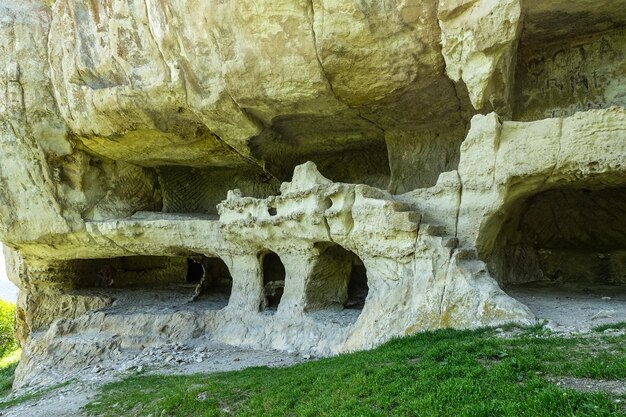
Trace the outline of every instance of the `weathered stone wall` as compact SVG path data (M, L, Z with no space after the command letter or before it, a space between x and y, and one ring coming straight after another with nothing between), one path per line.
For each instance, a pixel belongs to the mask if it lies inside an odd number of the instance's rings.
M555 41L546 44L530 45L520 48L517 64L517 78L514 116L516 120L537 120L545 118L568 116L578 111L613 106L626 106L626 31L621 29L569 39Z
M534 319L531 312L499 287L533 281L624 285L626 154L625 8L611 0L424 0L200 1L196 0L103 2L27 0L0 5L0 240L7 245L9 276L20 288L17 312L18 336L25 350L16 381L24 383L64 354L79 362L121 347L203 336L242 346L298 350L326 354L371 347L395 336L438 327L471 327ZM140 303L124 314L107 314L118 308L113 299L140 300L142 288L174 294L187 289L188 258L199 260L205 269L196 294L209 290L215 274L232 276L231 291L212 298L206 311L190 308L174 312L147 309ZM81 334L99 335L97 343L79 342ZM109 267L116 271L112 284L100 277ZM367 277L355 296L353 277ZM226 266L212 268L208 259L221 259Z

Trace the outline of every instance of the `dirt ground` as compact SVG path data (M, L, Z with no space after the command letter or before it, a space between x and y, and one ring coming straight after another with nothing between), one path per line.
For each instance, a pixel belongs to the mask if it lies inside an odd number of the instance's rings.
M548 320L546 325L553 333L564 334L588 333L592 328L605 324L626 321L626 287L612 286L579 287L573 286L557 286L545 284L537 284L507 288L506 292L529 307L539 321Z
M23 417L42 416L48 417L83 416L82 407L93 400L99 387L106 383L130 375L140 373L144 375L163 374L186 374L230 371L259 366L282 367L296 364L313 358L292 353L277 351L264 351L238 348L216 343L194 348L182 345L166 345L146 349L144 355L148 361L153 361L159 365L134 365L144 361L135 361L131 358L124 358L116 369L106 369L106 366L97 365L76 375L75 379L67 385L54 389L37 399L28 401L5 410L0 410L0 416L19 416ZM193 361L181 361L182 356L193 357ZM26 394L29 390L24 390L16 395Z

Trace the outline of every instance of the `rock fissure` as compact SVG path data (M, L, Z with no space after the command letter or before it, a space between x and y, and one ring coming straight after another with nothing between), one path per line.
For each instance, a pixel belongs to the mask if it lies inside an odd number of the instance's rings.
M310 27L314 50L316 59L319 66L319 69L326 83L328 90L337 101L342 102L337 96L334 91L332 84L326 73L322 60L319 53L317 42L317 38L314 26L315 26L315 17L314 0L308 0L308 8L310 11Z
M171 69L166 59L160 44L156 38L153 31L152 26L148 4L148 0L143 1L145 12L146 24L147 30L153 42L161 57L163 64L167 69L168 73L167 80L168 84L172 80Z

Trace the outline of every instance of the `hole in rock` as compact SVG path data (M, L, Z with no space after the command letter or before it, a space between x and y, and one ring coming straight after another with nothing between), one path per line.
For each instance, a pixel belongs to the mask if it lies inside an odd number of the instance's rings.
M269 252L263 256L263 277L264 291L266 302L266 307L270 309L276 309L280 303L280 301L284 292L286 274L284 265L277 254L272 252Z
M362 309L365 303L365 301L369 292L369 287L367 281L367 271L360 258L356 257L353 263L348 286L348 298L345 305L345 308L349 308Z
M532 302L551 298L553 310L558 306L570 305L575 302L591 303L578 309L587 309L592 315L603 309L626 315L626 220L626 187L598 189L558 189L541 192L515 204L507 210L508 216L497 238L496 251L489 260L490 269L505 290L533 309ZM538 313L538 318L551 318ZM589 316L580 320L591 320Z
M157 169L163 202L162 211L166 213L188 214L195 213L200 214L204 217L215 215L214 219L218 219L217 205L226 198L228 190L240 189L244 195L259 198L265 198L279 193L280 184L277 179L267 178L267 174L259 169L223 168L210 167L202 168L194 168L186 166L162 166Z
M74 288L85 294L111 293L118 300L118 304L128 302L134 309L159 305L164 308L187 304L191 298L205 300L201 308L220 309L227 305L232 285L232 278L226 265L221 259L195 255L190 257L180 256L136 256L101 259L79 259L63 263L57 269L50 271L56 281L62 278L67 282L67 286L59 285L59 289L66 288L69 293Z
M187 270L186 281L189 283L199 283L202 279L205 273L204 269L201 262L188 257L187 262Z
M363 309L369 290L367 279L367 271L362 261L356 254L337 245L321 243L316 245L320 251L319 259L313 268L305 290L305 310L312 311L326 309Z
M268 214L271 216L275 216L277 215L277 211L275 207L269 207L268 210Z
M390 170L385 133L378 127L364 118L350 114L327 115L317 116L307 114L275 117L270 125L258 135L250 140L249 145L253 156L264 161L266 169L282 181L290 181L295 166L310 161L314 162L322 175L336 182L361 183L384 189L389 184Z
M222 259L213 257L200 256L196 259L190 259L189 264L200 265L200 279L196 288L196 299L203 296L210 295L226 295L230 296L233 284L233 278L230 274L230 271ZM194 266L194 274L197 274L197 267ZM187 269L188 278L191 270Z
M117 289L128 288L151 288L171 285L186 284L188 277L188 260L184 257L152 256L132 256L126 257L95 259L79 259L68 262L69 270L65 272L67 277L73 277L74 286L78 288L113 288Z

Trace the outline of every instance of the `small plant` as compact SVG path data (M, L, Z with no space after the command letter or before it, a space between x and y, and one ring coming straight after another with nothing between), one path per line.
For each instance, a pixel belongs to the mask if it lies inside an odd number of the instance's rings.
M626 322L620 322L618 323L611 323L598 326L593 328L593 331L598 332L603 332L610 329L611 330L626 330Z

